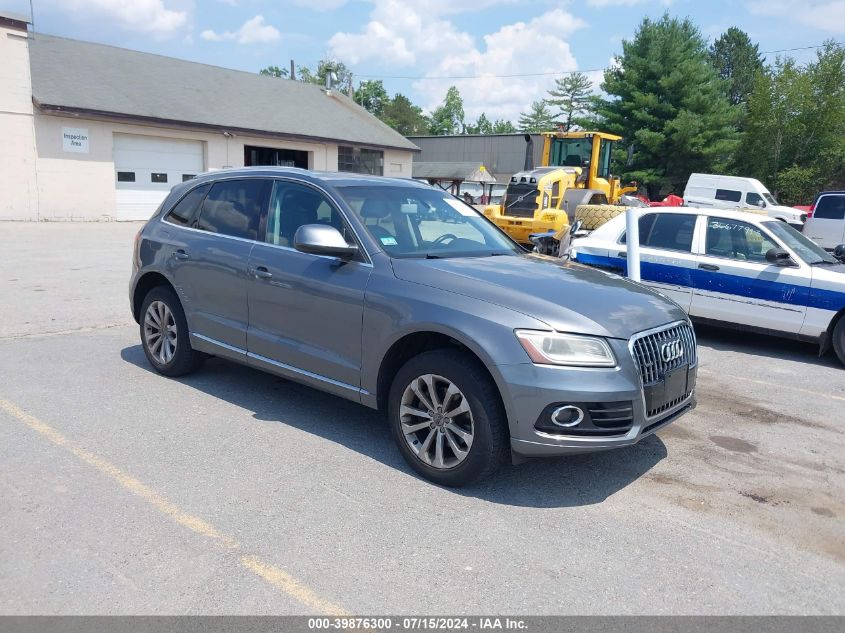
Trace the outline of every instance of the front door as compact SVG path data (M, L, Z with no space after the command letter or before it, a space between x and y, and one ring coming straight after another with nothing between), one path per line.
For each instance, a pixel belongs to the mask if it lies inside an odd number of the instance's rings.
M353 238L340 212L322 193L302 184L277 179L273 188L263 241L256 244L250 256L249 309L250 318L247 344L250 360L264 368L294 376L345 396L356 395L360 386L361 346L364 293L372 268L362 257L359 261L342 261L336 258L303 253L294 249L293 239L297 229L304 224L328 224L342 231L350 242Z
M752 224L728 218L707 217L704 253L698 256L694 290L690 312L694 316L779 331L798 333L803 323L809 291L809 276L801 263L798 267L782 267L767 262L765 256L770 248L783 248L773 237Z

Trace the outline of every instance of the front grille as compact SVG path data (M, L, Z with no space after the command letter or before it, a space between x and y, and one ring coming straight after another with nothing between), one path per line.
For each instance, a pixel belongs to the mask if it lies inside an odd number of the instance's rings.
M666 327L662 329L635 336L631 345L631 352L640 372L644 389L644 398L647 419L651 419L673 410L691 397L695 382L697 358L695 334L689 324L683 323Z
M640 336L634 340L632 347L632 353L640 371L643 383L646 386L657 383L669 372L685 365L694 366L697 360L695 336L691 327L686 324L679 324L659 331ZM666 361L662 353L663 346L674 341L680 341L682 352L680 356Z
M533 217L537 206L536 198L540 193L535 185L524 183L512 183L507 188L502 211L503 216L520 217Z

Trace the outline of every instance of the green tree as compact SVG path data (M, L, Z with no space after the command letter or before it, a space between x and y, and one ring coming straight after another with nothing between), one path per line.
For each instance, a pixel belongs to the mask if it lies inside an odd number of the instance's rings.
M497 119L492 125L491 133L496 134L500 134L515 133L518 131L512 122L505 120Z
M465 129L466 134L491 134L493 129L493 124L490 122L485 113L482 112L475 124L468 124Z
M829 42L818 53L815 61L803 67L790 58L776 60L773 66L758 74L749 99L742 149L737 158L738 173L759 178L787 203L807 203L819 189L845 187L845 47Z
M765 67L757 44L753 44L745 32L735 27L731 27L712 44L709 53L711 62L718 74L726 83L727 92L730 103L734 105L746 103L753 89L756 76Z
M537 132L550 131L554 126L554 118L546 102L542 100L537 100L532 103L527 113L521 114L518 123L520 131L527 132Z
M430 120L430 134L435 135L461 134L464 130L464 113L463 100L457 87L451 85L446 94L443 103L432 112Z
M354 96L356 102L372 114L381 118L385 108L389 102L390 98L381 80L370 80L361 82Z
M662 189L681 191L692 171L715 172L723 171L737 143L736 123L738 117L725 96L722 83L709 61L706 45L698 30L688 18L682 21L665 15L659 20L643 19L632 41L623 41L623 53L616 57L615 64L605 72L602 87L609 96L597 105L604 129L622 135L628 147L632 146L631 161L624 161L625 149L615 156L625 164L623 177L644 183L651 198L658 198Z
M312 71L308 66L300 66L296 69L298 74L297 79L304 82L324 86L326 83L326 78L329 72L333 72L337 79L331 83L337 89L348 90L352 80L352 73L342 61L327 59L319 60L316 71Z
M289 70L286 68L281 68L277 66L269 66L260 70L258 74L280 78L289 78Z
M555 87L547 92L553 98L547 99L547 103L552 106L556 106L560 110L554 117L560 119L566 131L571 130L572 126L579 123L579 117L587 114L592 104L592 81L583 73L577 72L555 80Z
M406 96L397 93L384 107L380 118L398 132L405 136L426 134L429 130L430 123L420 107L413 104Z

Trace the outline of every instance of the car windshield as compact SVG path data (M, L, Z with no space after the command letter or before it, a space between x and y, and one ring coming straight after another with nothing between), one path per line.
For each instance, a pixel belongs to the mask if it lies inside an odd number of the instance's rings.
M520 253L524 250L514 242L472 207L447 193L431 188L392 186L343 186L336 188L339 194L359 217L371 235L391 257L403 258L410 257L473 257Z
M779 204L772 194L768 192L764 192L762 195L769 204L775 205L779 205Z
M807 263L812 265L824 262L834 264L839 262L822 248L784 222L780 221L770 221L762 223L766 228L799 256L803 260Z

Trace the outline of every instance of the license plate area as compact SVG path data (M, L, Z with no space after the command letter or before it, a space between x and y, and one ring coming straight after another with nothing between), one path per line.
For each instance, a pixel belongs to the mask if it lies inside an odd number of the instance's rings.
M660 381L644 387L644 393L647 417L651 418L670 409L684 401L688 397L695 385L696 367L684 365L666 373Z

